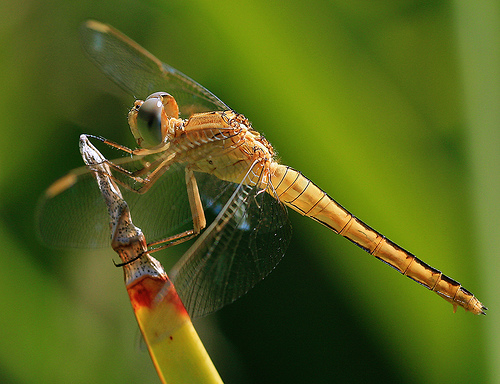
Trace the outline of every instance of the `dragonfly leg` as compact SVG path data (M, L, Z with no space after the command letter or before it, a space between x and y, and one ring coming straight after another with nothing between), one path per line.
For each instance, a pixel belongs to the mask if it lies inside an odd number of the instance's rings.
M206 228L206 220L197 184L196 179L192 170L188 167L186 167L185 170L186 183L188 195L189 202L191 210L193 221L194 230L196 234L200 233L202 229Z
M133 171L126 170L118 164L119 160L111 161L104 158L104 162L110 166L111 168L137 183L142 184L142 185L139 189L131 187L122 181L116 178L111 174L108 175L116 182L127 189L139 193L145 193L154 183L168 168L168 162L169 164L176 155L171 153L166 158L160 157L151 163L148 161L143 162L143 167ZM149 149L139 148L133 150L127 147L109 140L102 137L91 135L82 135L88 138L92 138L100 141L107 145L137 157L137 161L141 161L140 156L143 156L165 151L169 144L166 144L153 150ZM150 174L146 177L141 176L145 174ZM149 173L151 169L155 170Z
M88 138L92 138L100 141L107 145L112 147L130 154L134 154L134 150L122 145L109 140L102 137L88 134L83 135Z
M168 157L159 159L152 163L148 163L136 171L132 172L124 168L112 161L106 159L100 164L95 165L102 165L103 162L108 166L107 171L111 169L123 175L121 179L117 177L110 172L106 174L115 182L126 189L132 192L142 194L146 193L154 184L160 176L161 177L169 168L169 166L175 157L175 154L170 154ZM142 177L136 175L140 174L144 174L149 173L148 177ZM101 173L105 172L100 168L94 170ZM123 180L129 180L128 182Z
M112 141L102 137L88 134L84 135L88 138L92 138L100 141L109 146L119 150L123 151L132 155L146 155L161 152L165 150L165 146L157 147L153 149L141 148L131 149L125 146ZM164 144L167 145L169 144Z
M186 185L188 194L188 198L190 206L193 222L193 229L156 241L152 243L148 244L148 248L163 244L159 247L151 249L149 252L155 252L189 240L199 235L199 234L206 226L206 219L203 208L196 180L193 172L189 167L185 167L185 171Z
M109 176L116 182L123 187L135 193L144 194L152 187L159 177L161 177L169 168L169 166L176 154L171 154L170 156L155 163L146 165L142 168L134 172L125 169L111 161L105 160L109 167L123 175L130 180L132 180L140 185L140 187L136 188L119 179L111 174ZM155 169L146 177L137 176L137 174L150 172L148 171L153 168Z

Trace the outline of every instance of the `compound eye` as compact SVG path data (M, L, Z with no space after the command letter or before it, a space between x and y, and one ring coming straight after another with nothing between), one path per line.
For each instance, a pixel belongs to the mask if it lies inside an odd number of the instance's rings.
M161 143L163 138L162 135L162 111L163 107L161 99L157 97L147 99L140 107L137 114L137 128L142 141L141 146L146 148L155 146Z

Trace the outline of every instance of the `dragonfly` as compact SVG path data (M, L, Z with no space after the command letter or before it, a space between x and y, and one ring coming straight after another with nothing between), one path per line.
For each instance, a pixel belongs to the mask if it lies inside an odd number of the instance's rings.
M131 149L101 137L88 136L124 153L121 158L106 161L111 177L121 187L136 221L151 241L147 249L152 252L194 239L193 243L174 266L170 275L189 314L193 317L205 316L236 300L271 272L283 257L291 239L291 228L286 207L318 222L451 303L455 310L459 306L475 314L484 314L487 309L476 297L458 282L422 261L357 218L299 171L278 162L272 145L254 129L248 119L230 108L211 92L174 68L162 62L138 44L112 27L96 21L86 21L81 30L83 46L90 58L100 70L131 95L138 97L128 115L128 122L138 147ZM43 242L56 247L85 247L110 245L105 206L88 167L81 167L70 172L50 186L41 200L38 216L38 229Z

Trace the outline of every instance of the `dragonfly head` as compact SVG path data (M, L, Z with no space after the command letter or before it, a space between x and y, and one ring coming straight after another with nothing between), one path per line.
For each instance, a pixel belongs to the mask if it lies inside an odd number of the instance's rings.
M171 118L177 119L179 115L179 111L177 103L173 96L164 92L157 92L150 95L145 101L139 100L135 101L134 105L130 111L128 117L129 124L132 132L139 146L145 148L151 148L163 143L168 132L169 122Z

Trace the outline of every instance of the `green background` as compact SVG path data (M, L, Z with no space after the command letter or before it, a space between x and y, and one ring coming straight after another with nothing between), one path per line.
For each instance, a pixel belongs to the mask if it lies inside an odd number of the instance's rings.
M452 310L452 306L313 221L290 212L295 234L286 257L270 276L239 301L194 324L226 383L302 383L362 382L441 383L500 382L499 297L500 204L500 6L497 1L465 2L411 0L295 1L114 1L6 0L0 16L0 276L0 383L134 383L159 382L142 346L119 269L112 267L112 249L55 251L43 247L35 238L33 226L36 201L46 187L67 171L82 164L78 149L79 133L91 133L131 145L125 114L134 100L111 83L84 57L78 42L78 26L90 17L113 25L165 61L207 87L238 112L244 113L277 149L283 163L300 170L361 219L446 274L460 281L491 309L487 317ZM171 264L173 252L157 256L164 264Z

